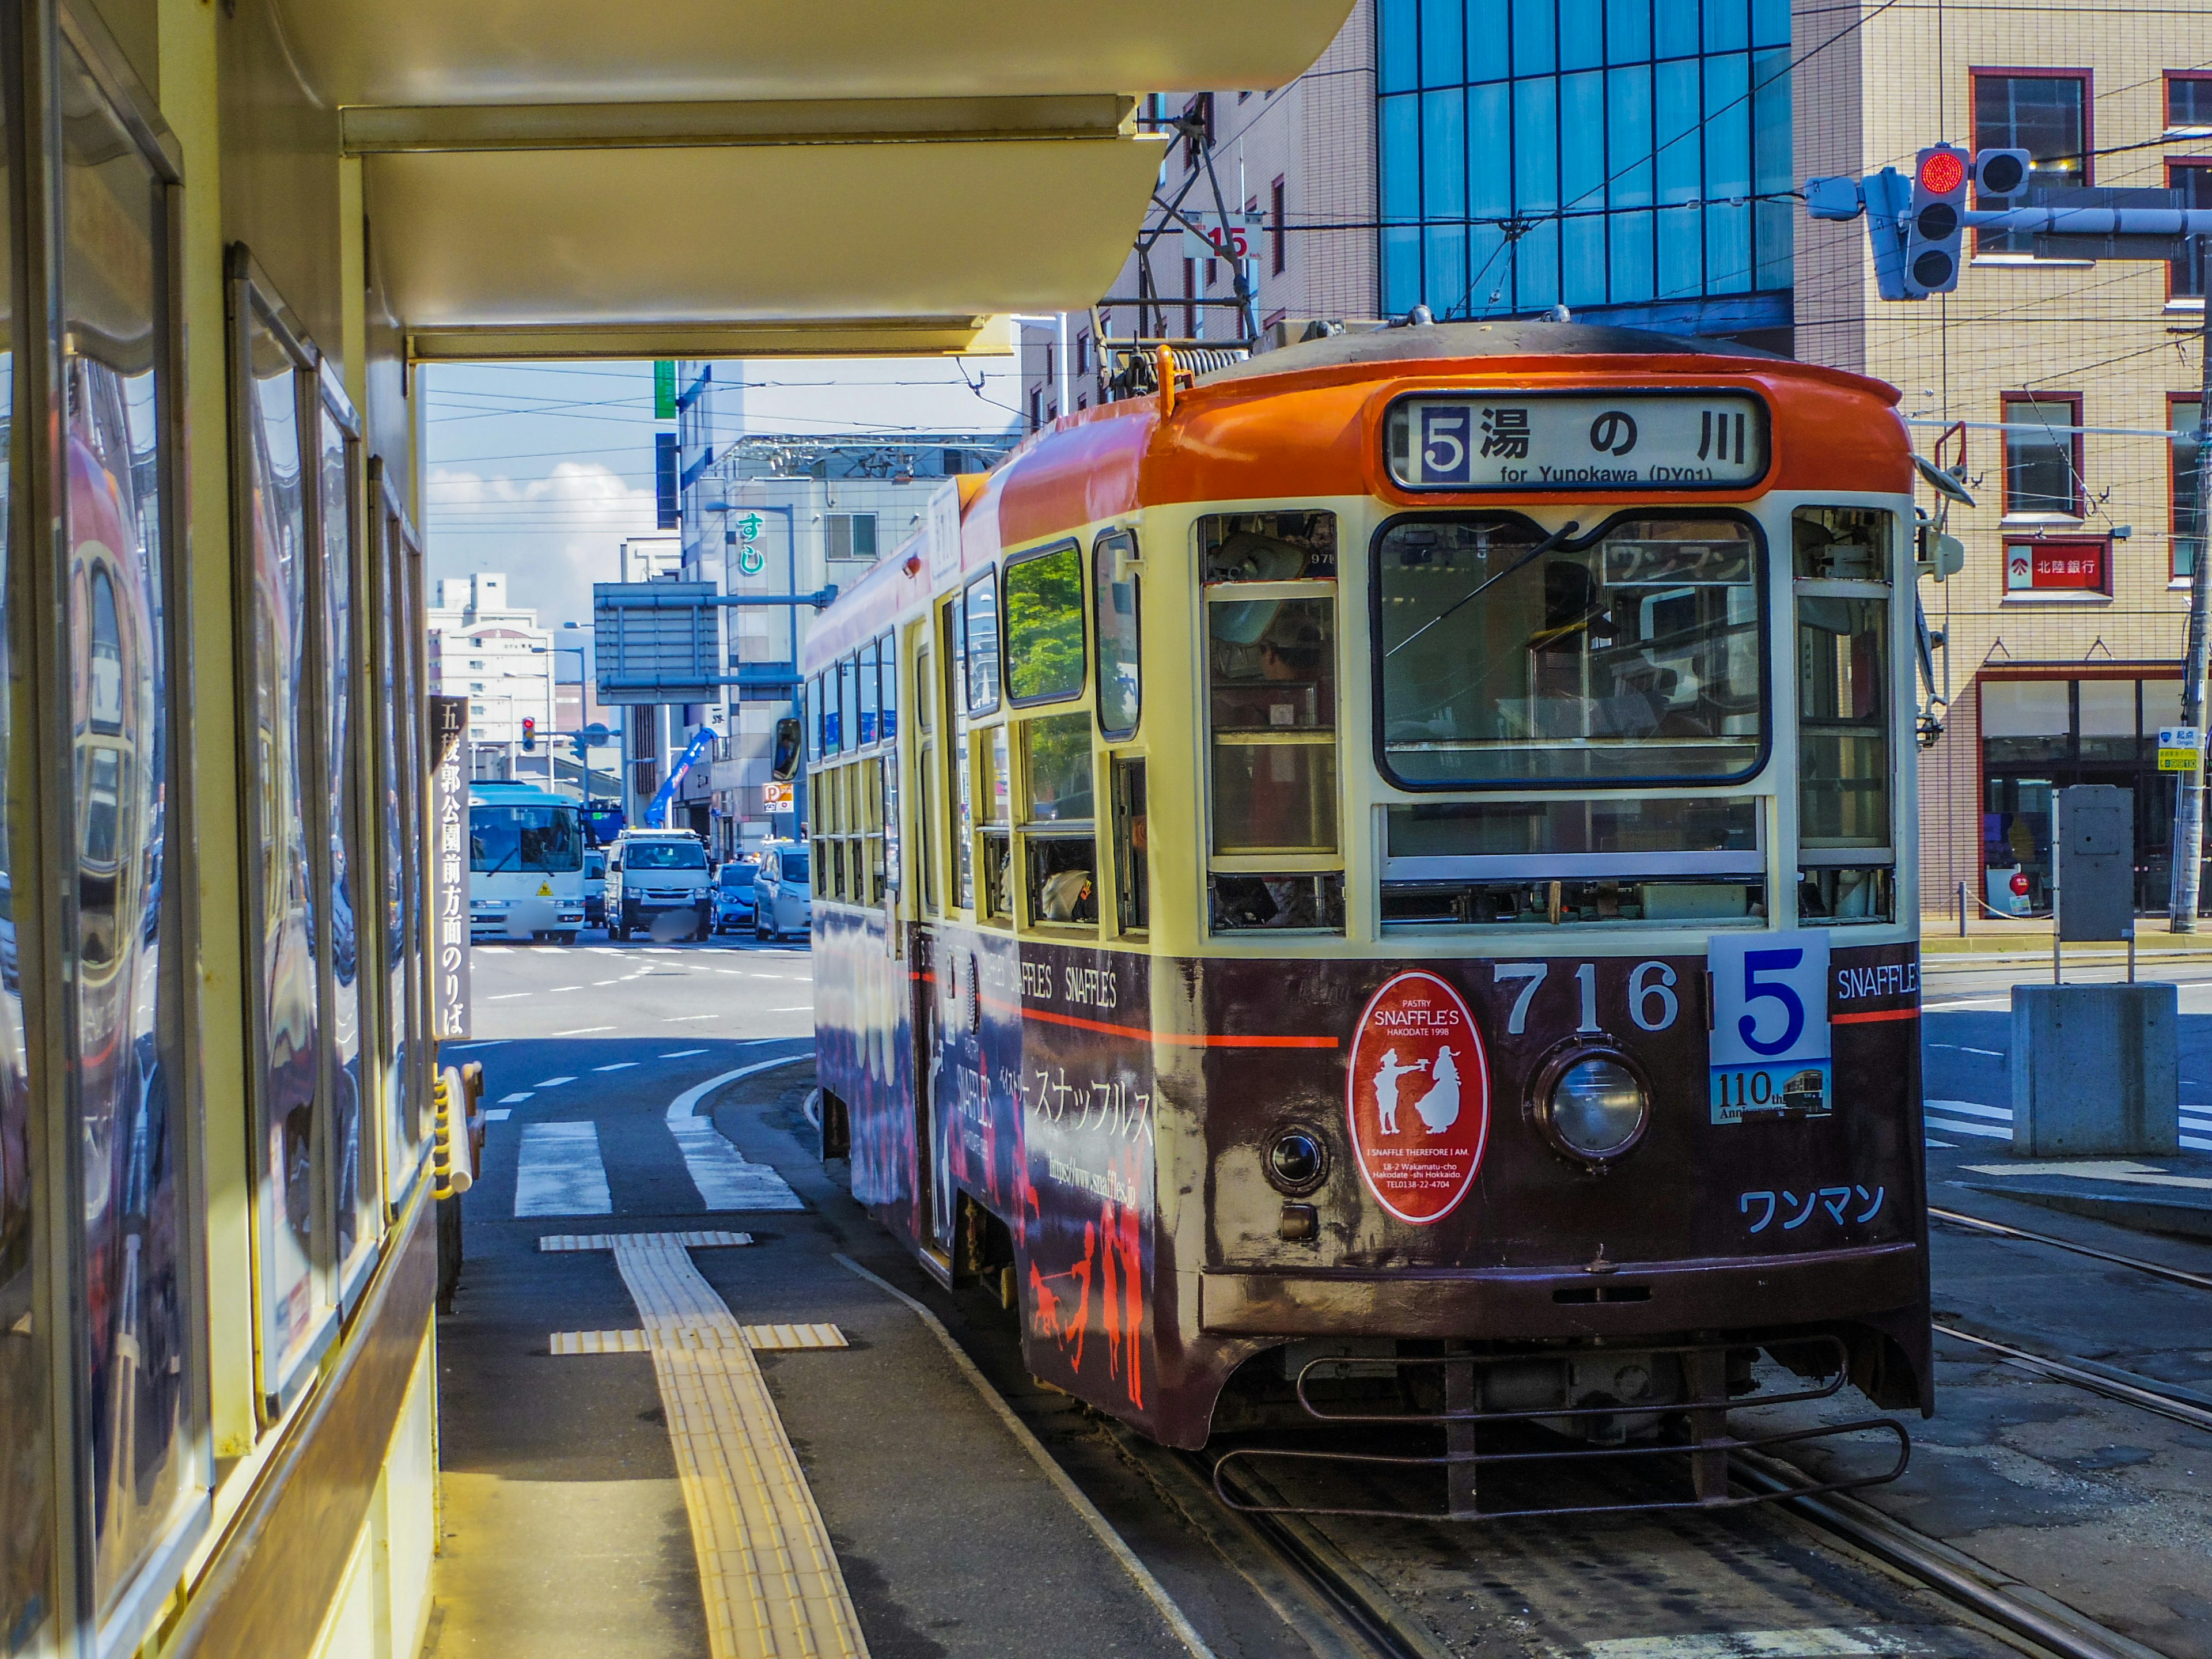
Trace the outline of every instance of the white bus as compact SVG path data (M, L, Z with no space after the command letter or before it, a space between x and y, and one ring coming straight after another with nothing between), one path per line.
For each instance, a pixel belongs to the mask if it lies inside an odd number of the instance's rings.
M471 785L470 849L471 938L575 942L584 920L585 846L579 805L574 799L528 784L479 781Z

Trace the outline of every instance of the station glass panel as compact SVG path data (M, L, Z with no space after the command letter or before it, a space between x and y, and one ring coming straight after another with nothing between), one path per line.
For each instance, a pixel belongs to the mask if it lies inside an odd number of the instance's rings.
M321 1329L328 1295L315 1270L317 1169L322 1155L316 1098L318 1080L316 928L307 830L307 526L301 424L301 368L264 317L258 299L246 308L248 471L249 680L245 713L245 775L255 859L250 878L258 1043L253 1057L258 1172L263 1192L256 1210L263 1388L276 1395L310 1353Z
M378 1237L379 1180L374 1140L365 1130L361 1022L359 873L365 866L359 848L356 716L353 687L356 630L354 515L357 449L326 408L320 415L318 507L320 518L323 678L323 744L326 763L330 986L329 1034L332 1052L332 1151L336 1259L343 1276L368 1261Z
M1120 741L1134 735L1141 710L1141 663L1136 543L1130 532L1116 532L1100 536L1094 547L1093 586L1097 643L1097 717L1100 732L1110 740Z
M0 939L6 943L0 975L0 1652L13 1654L31 1645L54 1612L48 1593L53 1538L47 1320L33 1293L48 1265L40 1247L39 1202L45 1178L33 1159L32 1110L12 902L15 812L27 806L10 787L20 775L11 763L0 775ZM5 599L13 592L11 518L0 514L0 757L12 752L18 708L13 689L20 683L9 646L21 624L6 613ZM9 322L0 338L0 467L5 467L13 447L13 283L0 282L0 316ZM0 210L0 250L12 270L13 212ZM0 210L10 204L12 186L0 191Z
M410 1165L405 1156L412 1139L405 1118L405 1020L407 1003L406 914L404 891L404 776L401 750L402 685L399 562L403 556L395 517L380 503L375 563L376 599L375 699L377 754L376 812L380 839L380 888L383 955L380 965L383 986L380 1038L387 1175L394 1202Z
M1010 562L1006 569L1006 627L1008 694L1017 704L1054 701L1079 695L1085 680L1085 642L1080 550L1072 544Z
M185 1176L186 1083L181 970L163 948L175 939L176 887L190 872L166 870L163 836L173 744L162 521L164 331L163 188L69 46L62 62L64 394L75 838L70 1097L82 1157L82 1264L88 1306L79 1313L86 1352L94 1607L101 1613L173 1527L179 1502L206 1479L196 1464L193 1405L201 1364L186 1250L198 1225Z
M1404 518L1385 530L1376 553L1377 674L1383 772L1413 788L1747 777L1758 763L1765 734L1759 539L1748 522L1723 518L1618 520L1596 536L1544 549L1545 533L1527 520L1500 514Z

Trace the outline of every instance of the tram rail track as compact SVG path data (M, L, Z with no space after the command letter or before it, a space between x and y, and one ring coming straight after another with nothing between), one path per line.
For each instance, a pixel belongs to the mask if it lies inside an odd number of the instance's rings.
M2172 1283L2212 1292L2212 1275L2199 1273L2120 1253L2106 1250L2057 1236L1931 1206L1928 1212L1930 1218L1964 1231L2037 1243L2135 1270Z

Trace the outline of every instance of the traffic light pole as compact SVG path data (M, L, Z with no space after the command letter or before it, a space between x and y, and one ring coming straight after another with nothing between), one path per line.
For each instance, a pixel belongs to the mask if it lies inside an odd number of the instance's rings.
M2178 776L2170 908L2170 930L2177 934L2194 933L2198 915L2203 842L2205 787L2202 740L2209 665L2212 665L2212 545L2207 507L2212 501L2212 294L2208 294L2200 337L2201 349L2199 416L2197 436L2197 537L2192 562L2183 693L2183 724L2199 732L2198 765ZM2195 238L2200 280L2212 258L2212 237L2200 234Z

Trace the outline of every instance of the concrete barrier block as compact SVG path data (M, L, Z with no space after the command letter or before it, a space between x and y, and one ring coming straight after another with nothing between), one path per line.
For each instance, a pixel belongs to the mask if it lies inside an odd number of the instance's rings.
M2178 989L2171 983L2014 986L2012 992L2013 1152L2021 1156L2063 1157L2172 1155L2179 1151Z

